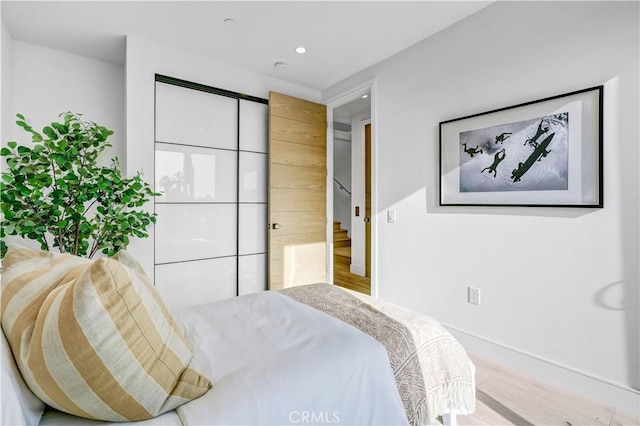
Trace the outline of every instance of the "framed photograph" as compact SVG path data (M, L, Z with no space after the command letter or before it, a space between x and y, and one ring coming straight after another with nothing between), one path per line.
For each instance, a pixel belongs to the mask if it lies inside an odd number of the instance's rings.
M603 208L603 86L591 88L446 121L440 123L440 206L467 206L472 205L495 206L566 207Z

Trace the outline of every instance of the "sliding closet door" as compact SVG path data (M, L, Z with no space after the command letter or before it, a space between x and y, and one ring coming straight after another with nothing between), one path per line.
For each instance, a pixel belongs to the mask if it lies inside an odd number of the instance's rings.
M158 215L155 236L155 284L172 309L235 296L241 294L265 289L266 275L266 131L266 105L170 83L156 81L155 142L155 189L163 194L156 199L155 210Z
M265 290L267 286L267 280L268 186L268 105L250 101L240 100L239 179L239 274L239 295Z

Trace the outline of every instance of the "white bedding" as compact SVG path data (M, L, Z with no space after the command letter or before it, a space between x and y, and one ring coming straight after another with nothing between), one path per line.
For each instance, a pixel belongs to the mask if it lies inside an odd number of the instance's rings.
M157 418L134 424L153 425L205 425L268 424L396 425L407 424L406 416L389 363L385 348L373 338L343 322L276 292L264 292L183 309L175 314L175 319L194 348L195 366L213 381L213 388L205 395ZM107 423L79 418L53 410L45 413L39 424L46 426L79 425L103 425Z
M395 425L407 423L406 416L388 360L385 348L376 340L341 321L275 292L266 292L184 309L176 314L176 319L194 348L196 367L212 380L214 386L207 394L176 409L184 424L380 424Z
M68 414L55 410L45 411L40 421L39 426L104 426L108 425L127 426L131 425L140 426L181 426L182 423L176 411L172 410L152 419L136 422L111 423L95 420L86 419Z
M175 313L175 319L194 348L195 367L213 381L213 388L205 395L157 418L135 424L152 425L277 424L383 424L394 425L407 424L407 417L385 347L375 339L344 322L277 292L264 292L187 308ZM54 410L45 413L40 424L47 426L106 424L68 415Z

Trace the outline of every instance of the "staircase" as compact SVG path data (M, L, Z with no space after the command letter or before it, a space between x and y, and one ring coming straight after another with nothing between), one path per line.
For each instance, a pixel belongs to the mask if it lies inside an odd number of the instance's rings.
M341 229L340 222L333 222L334 244L334 284L349 289L370 295L370 278L355 275L350 272L351 258L351 240L346 230Z

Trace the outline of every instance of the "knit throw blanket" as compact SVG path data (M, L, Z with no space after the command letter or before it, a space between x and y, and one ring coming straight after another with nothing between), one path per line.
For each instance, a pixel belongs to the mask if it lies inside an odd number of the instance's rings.
M326 313L351 325L370 335L384 345L388 353L389 360L407 416L410 425L433 424L436 417L445 413L465 414L475 412L475 369L462 346L437 322L428 317L405 308L365 296L355 297L344 290L329 284L313 284L280 290L282 293L302 303Z

